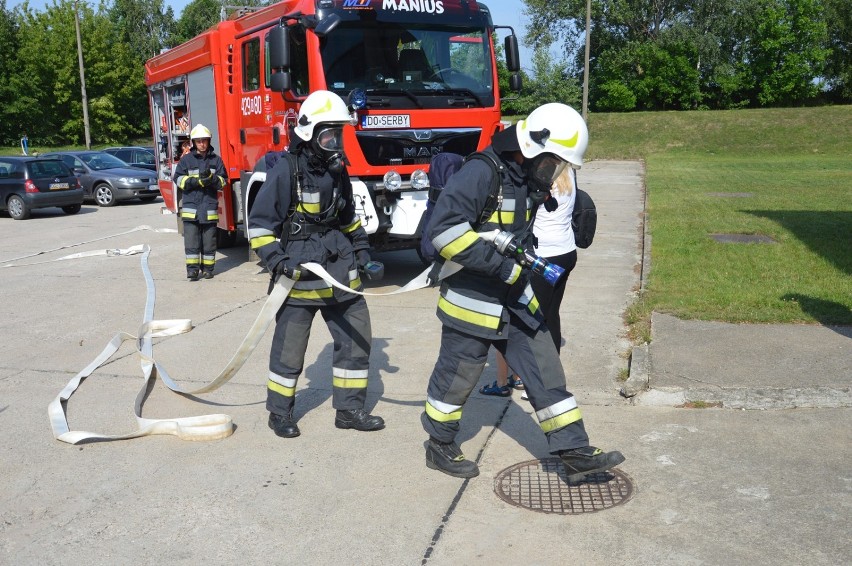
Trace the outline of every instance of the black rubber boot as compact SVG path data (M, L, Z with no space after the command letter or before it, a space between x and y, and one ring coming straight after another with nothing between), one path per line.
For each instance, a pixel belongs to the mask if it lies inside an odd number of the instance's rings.
M460 448L455 442L447 443L440 442L430 437L426 449L426 463L429 468L438 470L451 476L463 478L471 478L479 475L479 470L476 463L466 459Z
M592 473L605 471L610 469L625 461L625 457L618 451L606 452L592 446L587 446L574 449L561 451L558 455L567 469L568 473L568 481L575 482L580 480Z
M197 281L199 278L199 274L198 270L189 270L187 273L187 279L191 281Z
M353 410L338 410L335 419L335 427L342 429L354 429L360 431L371 431L383 429L385 425L384 420L380 417L371 415L363 409L357 409Z
M277 436L285 438L292 438L300 435L300 431L295 421L292 417L292 413L285 416L272 413L270 413L268 423L269 427L274 431Z
M202 271L201 276L202 279L212 279L214 276L212 271Z

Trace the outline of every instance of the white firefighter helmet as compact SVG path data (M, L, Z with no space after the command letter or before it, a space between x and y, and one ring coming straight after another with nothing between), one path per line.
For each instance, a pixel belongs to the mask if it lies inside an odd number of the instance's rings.
M588 130L585 122L580 114L570 106L560 103L548 103L537 108L525 119L517 122L516 131L521 151L525 158L531 159L543 153L550 153L578 168L582 166L584 154L588 144Z
M334 124L343 125L351 123L352 117L347 105L338 95L326 90L319 90L310 94L301 105L294 131L298 137L305 141L311 140L316 124Z
M190 137L192 140L204 138L210 139L212 137L211 133L209 129L203 125L199 123L191 130Z

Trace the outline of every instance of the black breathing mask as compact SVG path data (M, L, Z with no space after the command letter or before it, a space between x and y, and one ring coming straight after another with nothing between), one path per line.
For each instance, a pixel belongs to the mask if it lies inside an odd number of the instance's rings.
M328 171L334 174L340 174L343 170L345 162L345 156L343 152L343 125L339 124L330 124L326 125L321 125L317 130L311 142L312 148L317 156L323 161Z
M550 153L541 153L531 160L525 159L524 166L530 191L529 196L533 203L537 205L543 204L548 212L555 210L558 204L551 196L550 190L553 184L567 166L567 162Z

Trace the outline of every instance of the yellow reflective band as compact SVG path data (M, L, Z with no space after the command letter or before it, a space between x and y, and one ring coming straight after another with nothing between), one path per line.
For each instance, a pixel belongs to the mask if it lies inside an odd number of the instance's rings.
M475 232L471 231L467 231L463 235L451 242L440 250L440 255L446 259L451 259L456 255L474 244L479 238Z
M548 433L565 427L582 419L582 416L579 408L575 408L571 410L554 417L541 422L540 426L544 433Z
M213 259L204 259L202 263L204 264L202 265L215 265L215 260Z
M208 214L207 219L210 220L218 220L219 217L218 214Z
M460 307L448 301L443 297L439 298L438 308L450 316L457 319L476 325L492 329L496 329L499 327L500 319L499 317L488 315Z
M183 218L194 219L196 215L194 211L187 212L183 211L181 213L181 218Z
M200 263L198 258L187 258L186 260L186 264L189 265L196 265L196 266Z
M448 422L460 420L462 413L462 409L460 408L448 414L440 411L427 402L425 405L425 412L430 419L440 422Z
M362 379L345 378L337 377L333 377L333 386L336 387L350 389L362 389L367 387L368 380L366 378Z
M268 244L272 243L276 240L275 236L269 235L271 236L261 236L251 239L250 243L251 249L256 249Z
M309 203L301 202L296 206L296 210L300 212L305 212L315 214L319 214L321 211L321 203Z
M551 141L559 145L570 148L573 148L577 143L579 135L579 129L574 135L574 136L568 139L558 139L550 137L548 141Z
M333 290L331 287L317 290L302 290L292 289L290 292L290 297L304 299L316 299L329 298L333 296Z
M359 277L350 281L349 286L352 289L356 289L362 285L362 283Z
M295 387L287 387L279 384L271 380L268 380L267 385L268 389L273 391L283 396L288 397L295 397Z
M534 313L538 311L539 307L539 303L536 297L533 294L533 297L528 306L528 310L532 313Z
M355 222L348 226L341 228L342 233L350 233L360 227L361 227L361 220L359 219L355 221Z

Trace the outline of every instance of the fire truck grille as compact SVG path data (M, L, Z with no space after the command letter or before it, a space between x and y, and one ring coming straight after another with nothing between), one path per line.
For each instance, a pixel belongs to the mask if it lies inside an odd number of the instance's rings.
M423 129L401 130L361 131L356 133L359 145L369 166L392 166L428 164L433 156L439 153L448 152L466 155L476 150L482 130L478 128L459 128L455 129Z

